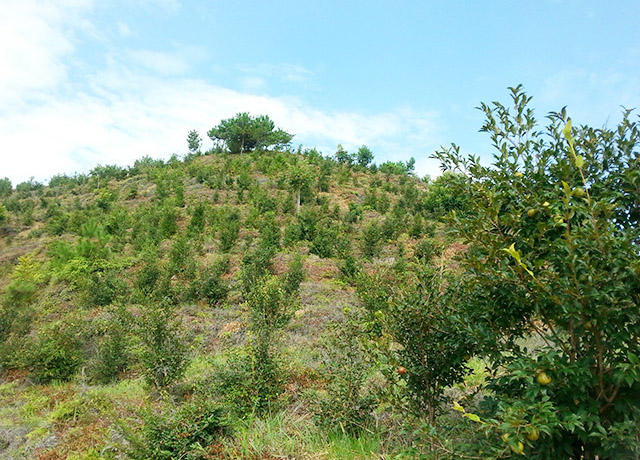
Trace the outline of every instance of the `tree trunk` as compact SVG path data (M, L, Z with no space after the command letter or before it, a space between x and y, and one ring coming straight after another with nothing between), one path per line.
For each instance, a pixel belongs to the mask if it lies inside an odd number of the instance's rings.
M297 192L297 203L296 214L299 214L300 209L301 195L301 189L298 189Z

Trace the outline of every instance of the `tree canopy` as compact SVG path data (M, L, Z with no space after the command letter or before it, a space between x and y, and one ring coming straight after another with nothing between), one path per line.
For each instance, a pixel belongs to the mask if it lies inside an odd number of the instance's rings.
M292 134L288 133L281 129L276 129L273 121L266 115L261 115L253 118L248 112L242 113L238 113L235 117L223 120L208 132L208 136L214 141L223 143L230 152L235 153L241 153L254 150L266 149L270 147L281 148L288 146L293 138Z

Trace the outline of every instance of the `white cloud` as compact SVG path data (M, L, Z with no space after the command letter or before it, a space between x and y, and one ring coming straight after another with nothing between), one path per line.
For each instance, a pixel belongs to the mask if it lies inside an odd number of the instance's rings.
M90 7L92 2L83 0L69 1L3 0L0 4L0 66L0 110L13 106L26 98L35 96L34 92L53 88L66 80L67 69L63 59L73 52L72 35L68 28L69 22L77 18L77 13Z
M117 26L118 33L121 38L128 38L133 36L134 34L133 32L127 23L120 21L118 21Z
M190 67L187 61L178 53L171 53L146 50L135 50L129 52L130 59L149 70L164 75L178 75L186 73Z
M188 71L190 63L202 57L202 50L187 48L184 53L138 50L107 56L107 68L96 71L83 82L81 93L68 77L66 63L77 57L74 53L74 28L90 31L93 25L79 15L91 7L90 0L38 2L27 0L13 0L0 6L0 36L1 42L16 44L10 49L0 48L0 102L0 123L0 177L9 176L15 183L33 176L42 181L55 174L87 171L97 164L129 164L144 155L167 158L174 153L185 153L187 131L197 129L205 139L206 132L223 118L228 118L241 111L268 115L281 127L297 135L294 141L310 146L326 146L325 154L331 153L339 142L352 151L364 143L373 149L378 161L407 159L412 153L417 157L419 173L429 172L420 154L425 156L435 148L436 118L434 113L413 111L409 108L400 108L379 114L321 111L296 98L261 96L254 93L261 81L246 82L254 87L238 92L199 80L176 77ZM311 75L306 69L293 65L278 66L281 78L294 80L307 78ZM168 8L179 8L177 2L160 2ZM265 68L262 74L277 70ZM383 152L389 152L388 158L382 158Z
M539 93L534 100L537 106L546 106L548 110L559 111L562 107L558 105L558 100L567 105L567 112L573 119L575 123L597 126L607 125L611 127L619 120L622 110L621 105L633 109L638 102L638 88L640 88L640 77L636 71L624 71L614 68L592 71L580 68L562 70L550 76L545 80ZM636 70L640 70L636 63ZM537 117L542 118L540 112Z
M314 72L299 64L286 63L276 64L261 63L256 65L250 65L242 66L239 70L245 73L267 77L276 77L288 82L301 83L307 82L314 77Z

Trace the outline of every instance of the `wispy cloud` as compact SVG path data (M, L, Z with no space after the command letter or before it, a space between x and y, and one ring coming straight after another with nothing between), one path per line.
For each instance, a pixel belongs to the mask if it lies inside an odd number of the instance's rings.
M89 0L44 3L21 0L4 3L0 10L2 41L16 44L10 49L2 47L0 57L3 64L0 77L0 155L2 159L0 177L7 175L15 182L25 180L32 176L42 180L61 172L86 171L97 164L129 164L144 155L165 157L186 151L186 133L195 128L206 138L206 132L221 120L242 111L269 115L279 126L296 134L294 141L321 148L326 153L331 153L339 142L352 151L363 144L390 153L389 159L406 159L411 151L427 153L437 146L433 143L437 133L437 115L431 112L417 112L405 107L377 114L317 110L298 98L254 94L261 82L256 80L242 91L235 91L202 80L186 78L190 63L200 55L198 49L170 52L138 50L107 56L107 66L88 75L80 87L70 79L67 63L75 59L74 24L90 29L85 19L73 22L92 6ZM286 64L281 66L259 66L248 78L260 79L275 75L279 78L297 82L312 78L313 73L300 66ZM23 30L34 30L32 34L23 34Z
M281 79L285 81L300 83L310 81L314 76L314 72L299 64L285 63L277 64L260 63L262 64L240 66L240 71L249 74L267 77L273 77Z
M535 99L538 105L548 107L552 110L558 110L562 107L557 107L558 101L562 101L563 105L567 105L568 112L577 123L594 125L598 126L607 120L612 124L619 119L622 111L621 105L633 109L638 103L640 83L640 66L636 64L636 72L614 68L595 70L589 70L582 68L565 69L555 73L545 80L539 93Z

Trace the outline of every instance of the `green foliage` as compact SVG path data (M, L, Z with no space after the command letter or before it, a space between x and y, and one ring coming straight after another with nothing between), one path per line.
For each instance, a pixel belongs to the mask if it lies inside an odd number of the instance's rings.
M359 149L356 155L356 160L359 165L366 168L374 160L374 156L371 150L367 146L363 145Z
M215 264L202 270L199 277L196 282L196 286L197 296L207 301L210 306L214 307L219 305L226 300L229 290L228 284L224 281L223 276L228 269L229 261L226 257Z
M188 235L201 235L204 231L206 223L206 211L207 207L204 202L198 202L194 207L192 213L191 219L188 226Z
M422 204L425 210L437 216L441 216L452 211L459 213L467 213L472 211L474 204L471 199L472 195L469 189L468 178L461 174L446 171L429 185L428 193L425 196Z
M231 250L238 238L241 224L241 217L237 211L233 210L226 213L226 217L224 219L224 224L221 226L219 234L220 244L220 250L223 252L227 252Z
M424 262L429 262L436 256L440 254L440 248L438 244L431 238L424 238L417 243L414 249L414 255L419 261Z
M188 133L187 140L188 148L191 153L195 153L199 151L202 144L202 140L199 134L196 130L190 130Z
M159 410L148 409L144 414L144 425L140 434L136 434L126 426L121 426L130 444L129 452L130 458L142 460L171 460L175 459L194 460L204 460L212 458L211 447L229 432L225 410L221 407L204 400L198 399L186 403L175 409L171 407L164 407Z
M186 235L178 235L173 242L173 244L169 253L169 263L167 269L169 276L176 276L188 279L192 278L195 273L196 265L192 253L193 248L191 242Z
M43 186L43 184L39 182L35 181L32 176L29 181L22 182L16 185L15 190L23 196L28 196L31 192L40 190ZM6 184L5 187L6 189Z
M92 178L96 178L99 184L105 184L111 180L121 180L125 178L127 174L127 169L121 167L116 165L98 165L91 170L89 174Z
M116 193L112 190L105 188L100 190L95 200L95 203L98 208L103 211L108 211L117 197Z
M229 151L233 153L242 153L254 150L254 149L261 150L272 146L276 148L283 148L290 144L293 137L294 136L280 129L275 129L275 125L268 116L264 115L253 117L246 113L238 113L235 117L223 120L215 127L208 132L208 136L214 141L218 141L224 143Z
M67 325L56 324L51 326L32 341L24 358L26 367L29 369L34 380L39 383L49 383L55 381L67 381L75 374L81 363L81 357L80 345L75 328Z
M362 239L361 243L362 247L363 256L369 259L376 257L380 254L380 242L382 236L380 226L374 221L370 221L364 228L362 232Z
M409 233L411 237L416 238L420 238L423 234L425 230L424 220L420 214L415 214Z
M108 269L106 270L93 270L83 284L86 294L86 301L89 306L103 306L111 304L118 298L122 296L126 296L127 290L126 284L118 275L117 271Z
M101 340L98 345L95 365L93 371L95 379L101 383L108 383L114 381L129 365L130 357L127 350L129 340L127 336L127 332L129 324L124 309L120 308L112 313L105 325L105 332Z
M42 282L43 278L40 269L40 265L35 259L33 254L27 254L18 258L18 263L14 269L11 276L11 281L3 293L2 300L5 305L23 306L32 302L38 290L38 285Z
M455 307L459 301L460 296L452 281L442 277L441 273L430 270L423 272L417 285L404 287L400 293L396 294L385 313L384 322L391 341L399 345L396 351L391 352L390 360L405 368L407 373L402 376L406 383L406 388L412 408L418 415L425 413L432 424L435 419L436 411L443 400L443 393L446 388L460 381L467 370L466 362L473 348L473 342L465 333L465 322ZM391 374L395 373L393 368Z
M282 236L279 224L273 212L268 212L262 216L259 229L261 237L261 245L272 247L278 249L281 245L281 240Z
M180 332L180 324L169 304L163 301L162 303L145 305L141 315L138 319L136 330L142 346L140 358L144 368L144 372L147 383L161 389L166 388L175 383L182 378L188 363L187 349Z
M259 279L253 286L247 297L250 316L249 324L252 337L250 352L251 359L252 400L254 409L259 412L267 411L282 391L283 382L282 371L280 367L276 345L277 339L276 334L289 322L293 310L291 300L282 287L279 279L272 276L266 276Z
M282 287L285 293L290 296L299 292L301 282L305 279L305 274L302 255L298 254L293 257L289 264L287 273L284 277Z
M336 151L335 156L336 160L340 163L345 164L349 166L352 165L355 159L355 155L350 153L339 144Z
M388 180L391 176L396 175L403 176L408 174L412 169L408 168L413 165L409 163L397 162L392 162L388 161L381 164L377 169L386 176Z
M157 255L149 254L145 256L143 265L137 273L133 286L145 296L148 296L152 294L156 288L162 274L162 272L158 264Z
M329 258L334 256L336 251L336 245L338 241L338 231L335 227L327 225L321 225L315 232L309 251L323 258Z
M526 106L530 100L519 87L511 89L513 108L497 103L480 106L487 118L482 130L489 133L496 151L492 169L481 165L476 157L464 158L456 147L436 154L448 169L466 171L467 176L452 193L466 192L475 207L467 216L458 215L451 223L470 246L462 260L467 293L459 304L469 332L494 367L500 366L500 376L489 381L496 402L481 415L502 424L501 418L518 411L523 425L531 425L544 401L551 416L535 421L545 428L538 443L526 443L523 430L509 430L512 441L525 442L527 458L636 458L639 452L637 396L640 392L639 358L640 270L637 247L639 232L633 212L640 196L629 192L637 186L639 126L630 120L628 111L616 129L573 128L564 110L550 115L546 131L538 131L532 110ZM533 335L542 343L533 351L523 346L522 340ZM505 445L497 433L491 440L496 449Z
M270 273L272 268L272 259L275 254L275 250L274 246L260 245L259 246L246 252L242 260L240 276L241 286L242 292L245 297L249 296L262 279Z
M360 273L361 267L356 258L349 252L339 266L340 271L340 275L342 279L348 282L354 282L359 273Z
M12 184L10 180L6 177L5 177L1 179L0 180L0 198L9 196L12 192Z
M378 402L372 388L367 388L367 382L372 372L372 365L367 361L368 357L360 338L361 332L356 318L350 318L345 322L332 325L332 333L326 337L322 344L321 349L323 372L326 384L321 392L314 392L311 403L316 423L327 431L336 431L357 434L372 427L374 419L373 411Z
M296 194L297 212L299 212L302 194L305 190L308 191L313 179L313 172L308 168L297 165L291 167L287 173L286 181L292 192Z
M4 205L0 205L0 225L4 224L8 219L8 213L7 209Z

